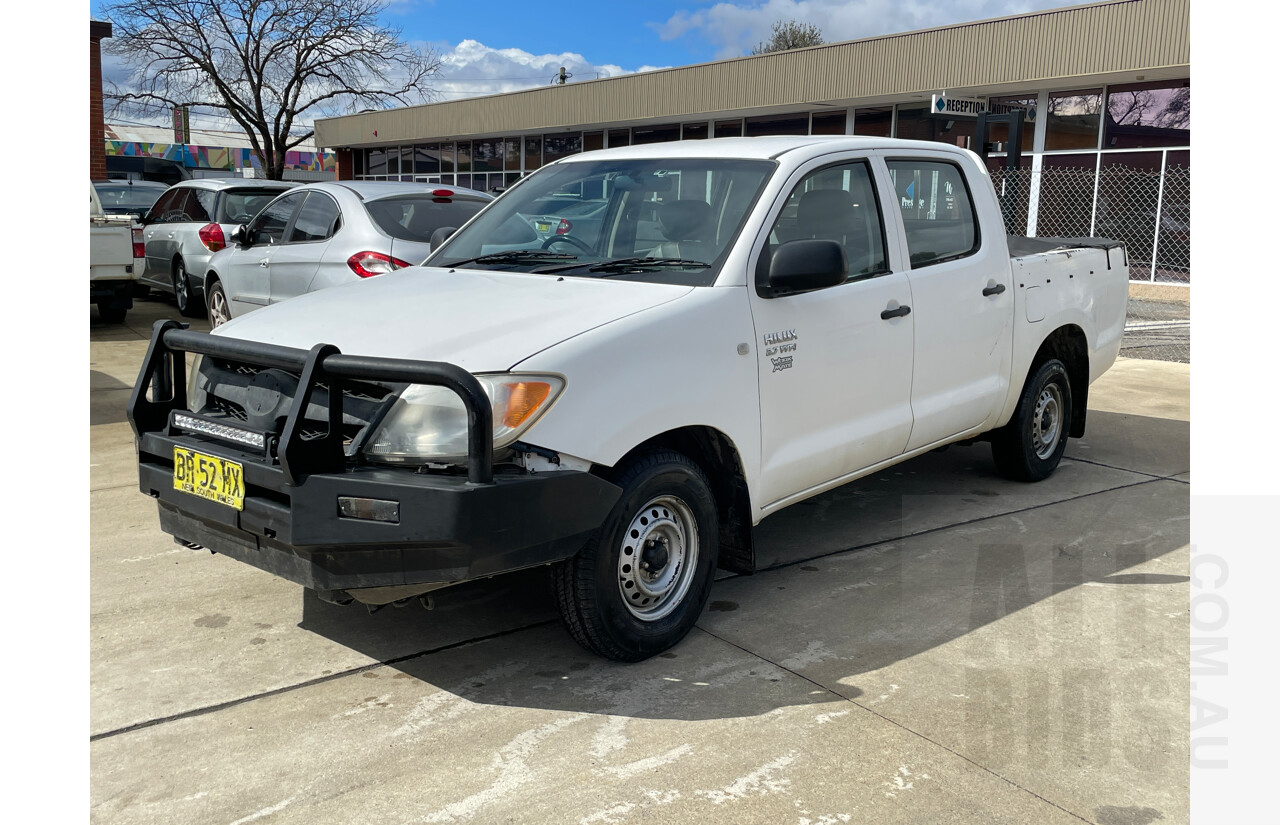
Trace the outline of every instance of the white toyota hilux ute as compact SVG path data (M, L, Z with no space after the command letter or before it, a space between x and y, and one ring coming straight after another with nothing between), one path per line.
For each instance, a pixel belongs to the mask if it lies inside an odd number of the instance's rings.
M425 265L282 302L201 335L170 321L157 324L128 409L137 438L141 490L158 500L161 527L181 543L233 557L313 589L326 601L380 605L420 598L450 584L548 564L564 624L583 647L614 660L641 660L673 646L691 629L707 601L715 568L753 572L753 525L791 504L949 443L988 439L999 471L1026 482L1046 478L1058 464L1069 436L1083 435L1088 388L1117 358L1126 313L1128 266L1123 245L1102 239L1007 238L997 196L982 161L969 151L938 144L870 138L774 137L690 141L588 152L550 165L525 178L440 244ZM560 235L534 231L552 200L589 202L599 221L559 223Z

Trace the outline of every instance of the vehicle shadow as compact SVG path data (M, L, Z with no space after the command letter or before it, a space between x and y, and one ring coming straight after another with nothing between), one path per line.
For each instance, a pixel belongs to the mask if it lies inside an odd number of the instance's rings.
M933 454L813 499L811 508L792 507L760 525L758 555L774 568L751 576L719 579L697 629L672 651L638 664L615 664L582 651L559 625L545 571L528 571L438 592L435 611L387 609L363 622L349 613L363 608L329 606L306 594L301 627L388 663L404 678L419 679L468 702L662 719L696 720L756 716L784 706L831 701L831 694L814 685L835 685L846 698L860 696L859 677L949 644L1010 617L1028 647L1042 655L1085 634L1123 649L1164 638L1168 625L1153 624L1139 588L1188 588L1184 574L1125 571L1182 549L1188 544L1188 485L1082 463L1043 483L1009 488L991 472L953 467L987 461L974 447ZM394 655L408 634L423 633L434 623L460 620L503 629L419 655ZM1105 587L1106 611L1085 613L1081 586ZM1175 436L1185 423L1148 418L1146 424ZM1022 613L1049 599L1047 625L1044 610ZM389 612L393 622L380 626L378 620Z
M132 387L124 383L115 377L96 370L91 370L90 387L90 426L127 422L126 407Z

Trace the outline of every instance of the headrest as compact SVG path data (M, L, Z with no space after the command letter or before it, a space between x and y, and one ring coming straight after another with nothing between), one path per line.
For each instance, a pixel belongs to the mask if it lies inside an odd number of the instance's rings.
M852 214L852 201L849 193L838 189L821 189L810 191L801 196L797 209L797 223L802 229L811 226L823 226L835 223L850 224Z
M703 234L710 224L713 214L711 206L702 200L690 199L671 202L664 204L659 215L661 230L667 240L675 242L704 239Z

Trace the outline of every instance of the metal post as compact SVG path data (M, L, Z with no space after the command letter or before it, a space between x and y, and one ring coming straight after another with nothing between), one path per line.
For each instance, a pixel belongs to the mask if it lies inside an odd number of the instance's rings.
M1100 179L1100 168L1101 154L1100 152L1095 155L1095 179L1093 193L1093 198L1090 229L1089 234L1091 238L1096 236L1096 217L1098 201L1098 195Z
M1156 257L1159 245L1161 216L1168 150L1162 150L1162 158L1154 226L1153 231L1153 242L1150 280L1154 283L1157 263Z

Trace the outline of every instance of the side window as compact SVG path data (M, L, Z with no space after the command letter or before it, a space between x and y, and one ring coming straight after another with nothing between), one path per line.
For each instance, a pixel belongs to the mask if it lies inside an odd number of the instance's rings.
M882 218L867 162L859 161L826 167L812 172L798 183L788 197L771 231L760 266L765 267L778 246L797 240L810 239L834 240L845 250L851 280L888 271Z
M251 227L254 244L278 244L283 242L284 234L293 213L306 193L300 192L282 196L265 207L253 221Z
M289 242L300 242L324 240L332 236L336 230L340 215L338 206L332 198L320 192L311 192L299 212L289 238Z
M153 206L147 217L148 221L154 223L163 223L172 222L174 214L182 214L180 210L187 193L186 187L167 190Z
M186 221L208 223L213 220L212 215L215 214L214 205L216 193L209 190L192 188L185 205Z
M972 200L960 168L949 162L907 159L886 161L902 218L912 268L917 268L970 255L977 251L980 241Z

